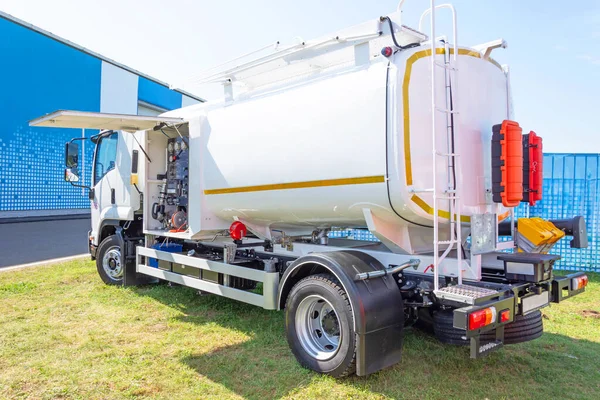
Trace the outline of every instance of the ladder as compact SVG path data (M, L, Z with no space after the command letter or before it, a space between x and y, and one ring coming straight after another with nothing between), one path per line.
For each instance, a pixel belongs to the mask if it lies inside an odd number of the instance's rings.
M450 4L435 5L435 0L431 0L431 7L422 14L419 26L420 31L424 19L429 13L430 17L431 65L431 108L432 138L433 178L433 222L434 236L433 240L434 258L433 268L434 274L434 292L439 291L439 266L452 250L456 248L456 262L458 285L462 284L462 260L461 207L460 166L458 151L460 136L456 130L459 115L456 98L457 80L457 61L458 55L456 13L454 7ZM447 39L443 40L444 62L438 62L436 58L438 41L435 32L435 18L436 10L441 8L449 8L452 14L453 32L452 50ZM449 214L449 240L439 240L440 226L439 205L440 201L447 201ZM438 113L443 115L447 132L447 150L443 151L437 148L436 124L438 120ZM440 67L444 70L444 82L445 102L444 107L440 107L436 94L436 74ZM437 175L438 162L445 159L448 167L446 182L439 182ZM440 255L440 251L445 246L444 252Z

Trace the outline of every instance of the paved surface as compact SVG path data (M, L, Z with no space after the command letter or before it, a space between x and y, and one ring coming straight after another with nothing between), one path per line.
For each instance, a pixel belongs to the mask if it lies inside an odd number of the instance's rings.
M90 229L90 219L73 219L65 220L34 222L25 222L0 224L0 268L5 267L77 255L87 253L87 233Z

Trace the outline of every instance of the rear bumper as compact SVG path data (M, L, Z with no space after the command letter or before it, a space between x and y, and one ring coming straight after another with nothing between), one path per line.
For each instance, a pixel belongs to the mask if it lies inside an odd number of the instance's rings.
M526 315L547 306L551 303L558 303L584 292L586 287L578 288L574 287L573 280L585 276L582 271L564 276L558 276L549 281L537 284L530 283L513 286L512 291L507 291L499 297L476 305L454 309L453 324L454 328L465 330L465 336L471 340L471 358L477 358L501 347L504 342L504 327L514 321L516 315ZM470 330L469 325L470 315L488 308L493 308L496 316L500 311L510 310L510 318L503 322L498 319L488 325L478 329ZM496 340L485 343L480 339L482 334L495 330L496 334Z
M580 289L573 289L571 285L572 280L575 278L581 277L585 275L584 271L563 276L557 277L552 280L551 289L551 301L555 303L559 303L564 300L568 299L585 291L585 287Z

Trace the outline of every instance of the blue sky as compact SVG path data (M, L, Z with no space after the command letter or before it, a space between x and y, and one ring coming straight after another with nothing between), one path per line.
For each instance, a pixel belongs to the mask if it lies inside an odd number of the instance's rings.
M87 0L2 0L0 6L2 10L131 67L168 82L175 82L222 62L275 41L290 42L297 36L309 39L391 12L396 8L397 2L388 0L313 0L291 1L259 0L248 1L236 0ZM496 50L493 55L500 63L510 65L516 119L527 131L534 130L544 137L545 150L552 152L600 152L600 1L582 0L569 2L534 0L458 0L452 2L458 11L459 45L473 45L503 37L508 43L507 50ZM403 23L416 29L419 16L430 2L422 0L405 0ZM438 32L450 30L440 17ZM194 91L201 96L207 95L201 91Z

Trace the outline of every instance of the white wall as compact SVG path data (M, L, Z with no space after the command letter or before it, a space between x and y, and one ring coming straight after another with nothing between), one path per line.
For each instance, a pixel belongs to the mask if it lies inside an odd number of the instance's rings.
M199 103L199 101L185 95L182 95L182 107L184 107L192 105Z
M101 93L100 112L127 114L137 114L138 102L138 76L104 61L103 60L101 70Z

